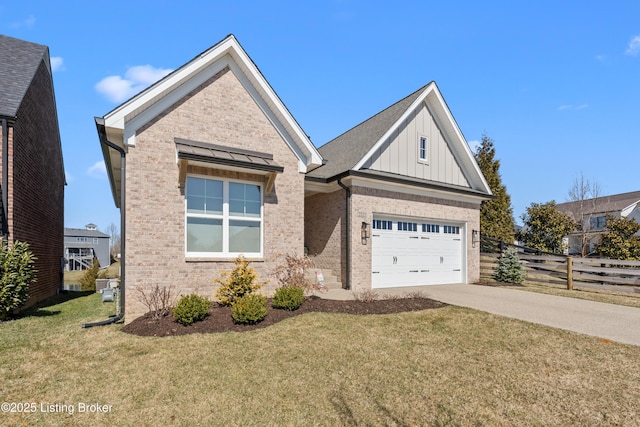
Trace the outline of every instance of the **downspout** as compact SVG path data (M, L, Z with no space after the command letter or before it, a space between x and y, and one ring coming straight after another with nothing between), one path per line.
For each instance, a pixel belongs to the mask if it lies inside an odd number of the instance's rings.
M2 198L3 220L1 225L2 233L2 237L8 239L8 167L8 123L7 119L3 117L2 120L2 180L1 184L2 188Z
M340 177L337 181L338 185L345 190L346 194L346 209L345 214L346 220L346 245L345 243L346 251L346 290L350 290L351 288L351 223L350 225L351 217L350 213L351 209L351 189L342 182Z
M125 263L126 258L125 247L126 243L125 232L126 223L125 219L126 209L125 184L126 170L125 155L126 153L124 149L114 144L106 139L106 135L99 130L101 143L119 152L121 157L121 184L120 205L121 227L120 225L121 243L121 261L120 294L120 314L103 321L82 324L82 328L89 328L95 326L101 326L114 323L122 319L125 313Z

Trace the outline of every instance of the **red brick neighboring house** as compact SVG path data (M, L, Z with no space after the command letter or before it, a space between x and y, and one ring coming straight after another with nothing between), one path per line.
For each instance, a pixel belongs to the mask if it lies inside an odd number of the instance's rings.
M0 34L0 98L1 158L0 169L2 196L1 222L3 239L10 242L18 240L28 242L37 260L37 281L30 289L27 307L56 294L62 283L63 267L64 194L65 178L52 74L48 47L9 37Z

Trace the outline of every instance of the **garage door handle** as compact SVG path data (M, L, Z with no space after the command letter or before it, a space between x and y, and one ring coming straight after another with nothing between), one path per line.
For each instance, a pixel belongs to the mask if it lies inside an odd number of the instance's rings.
M441 256L440 259L440 264L443 264L444 260L444 257Z
M408 271L413 273L414 272L419 272L419 270L410 270Z
M394 256L393 259L393 264L397 264L397 256Z

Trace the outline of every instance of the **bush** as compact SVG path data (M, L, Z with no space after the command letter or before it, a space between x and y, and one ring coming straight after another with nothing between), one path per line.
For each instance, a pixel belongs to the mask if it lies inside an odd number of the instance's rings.
M236 267L230 272L224 271L221 273L222 279L214 279L215 282L221 284L217 290L215 296L221 305L227 306L232 305L235 300L245 295L253 293L262 287L265 283L253 283L259 278L253 268L249 267L250 261L246 260L241 256L234 260Z
M526 275L525 270L518 257L515 249L508 249L499 257L496 271L494 275L494 279L500 282L519 284L524 282Z
M196 294L182 296L173 310L173 315L176 321L186 326L190 325L197 321L201 321L207 316L211 303L208 299Z
M99 263L95 258L91 267L85 271L84 275L80 278L79 282L81 286L82 291L96 291L96 280L99 274Z
M231 314L235 323L246 324L254 324L259 322L265 318L267 314L267 304L266 306L267 299L265 296L257 294L246 294L246 295L236 298L231 307Z
M284 287L279 287L276 291L272 301L272 305L274 308L283 309L291 311L298 309L301 305L304 299L304 292L302 288L293 286L282 286Z
M163 317L168 315L171 311L171 308L179 295L179 293L174 297L172 294L172 285L160 288L157 284L151 287L146 293L143 287L136 287L138 294L137 299L147 307L147 310L153 320L158 320Z
M35 259L27 243L16 241L10 247L4 242L0 244L0 319L8 317L12 312L25 304L28 298L29 286L36 280Z
M306 256L299 256L288 254L286 254L283 263L278 265L275 269L274 274L282 286L295 287L301 288L305 291L310 291L314 288L314 283L307 279L305 272L313 266L313 262Z

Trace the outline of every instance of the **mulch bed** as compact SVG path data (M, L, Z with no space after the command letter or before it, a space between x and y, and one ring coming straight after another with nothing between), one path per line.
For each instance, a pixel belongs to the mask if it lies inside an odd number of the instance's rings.
M175 321L171 315L163 317L159 320L153 320L149 314L136 319L123 327L122 331L133 335L162 337L184 335L194 333L242 332L267 327L288 318L312 312L342 313L359 315L388 314L446 307L446 304L426 298L419 297L409 298L399 298L369 301L343 301L323 299L316 296L312 296L305 299L301 307L294 311L275 309L271 307L271 300L267 301L269 309L265 319L254 325L241 325L233 323L230 308L213 304L206 319L188 326L182 325Z

